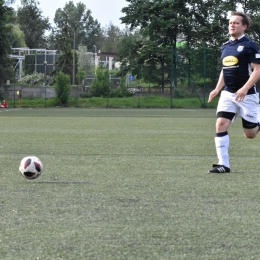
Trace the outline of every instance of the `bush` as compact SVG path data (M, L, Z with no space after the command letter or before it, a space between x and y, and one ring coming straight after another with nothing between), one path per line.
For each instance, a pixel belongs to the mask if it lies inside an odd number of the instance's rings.
M126 77L121 77L119 84L119 87L115 89L114 89L109 93L109 97L114 98L112 97L117 97L121 98L126 97L130 97L134 95L134 94L135 93L130 90L126 88L126 84L125 83L126 81Z
M102 69L99 67L97 67L95 71L95 76L91 84L91 92L92 96L97 97L103 96L107 96L107 93L110 86L109 75L108 70L106 69Z
M27 75L18 80L19 83L23 86L43 86L44 82L44 74L42 73L38 73L36 72L30 75ZM49 85L53 85L53 77L47 76L46 77L46 84Z
M130 97L134 95L134 93L130 91L125 87L119 87L115 89L114 89L109 93L109 97L113 98L114 97Z
M81 98L91 98L92 97L91 93L82 92L80 95Z
M78 81L78 85L84 85L84 79L86 78L86 74L84 70L80 67L79 66L78 71L76 76Z
M174 88L173 93L174 97L177 98L185 98L193 96L192 93L190 93L187 89L183 88Z
M56 100L59 105L62 105L67 104L70 94L70 78L66 73L65 75L62 71L58 72L55 78L55 85L54 83L56 95Z

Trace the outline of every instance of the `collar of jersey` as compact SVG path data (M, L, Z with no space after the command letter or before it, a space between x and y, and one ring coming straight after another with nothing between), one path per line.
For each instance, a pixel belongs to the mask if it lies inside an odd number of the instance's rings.
M245 35L244 33L243 35L233 41L231 39L228 41L233 42L234 42L234 41L242 39Z

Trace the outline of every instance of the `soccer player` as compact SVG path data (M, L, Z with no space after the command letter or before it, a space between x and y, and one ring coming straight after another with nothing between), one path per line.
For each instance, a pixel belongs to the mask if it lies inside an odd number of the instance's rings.
M218 164L213 164L213 168L208 171L210 173L223 173L230 172L229 153L228 154L229 140L228 129L232 121L236 119L237 115L240 114L242 118L242 123L244 135L247 138L255 138L260 128L260 119L258 115L259 95L255 84L260 77L260 55L258 47L251 39L244 35L244 33L249 27L251 23L251 20L249 16L242 12L232 12L229 22L229 27L230 40L222 45L221 50L222 70L220 74L218 82L215 89L210 92L208 102L209 102L221 92L217 110L216 130L215 143L218 160Z

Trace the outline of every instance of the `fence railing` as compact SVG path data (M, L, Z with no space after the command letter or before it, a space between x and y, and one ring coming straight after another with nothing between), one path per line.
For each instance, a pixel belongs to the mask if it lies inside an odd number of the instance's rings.
M172 87L147 87L139 86L135 88L128 88L128 91L132 93L132 97L122 98L114 98L107 95L100 98L89 98L91 96L86 94L90 93L90 87L75 86L71 88L69 102L65 106L78 107L85 107L98 106L107 108L114 107L139 107L150 108L155 107L168 108L172 108L176 106L176 101L184 98ZM3 97L7 100L9 107L23 107L27 107L31 105L35 107L52 107L57 106L55 97L56 97L55 89L50 87L34 87L12 86L4 87ZM203 104L200 104L198 97L193 96L194 99L198 107L204 107L205 99ZM113 90L110 87L107 93ZM205 97L205 92L200 94Z

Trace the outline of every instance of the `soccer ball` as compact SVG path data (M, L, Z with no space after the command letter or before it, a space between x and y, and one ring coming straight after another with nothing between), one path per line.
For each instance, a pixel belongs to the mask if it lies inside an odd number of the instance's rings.
M19 170L22 175L27 179L34 179L38 178L41 174L43 170L43 165L41 161L38 157L34 156L27 156L22 159L19 166Z

